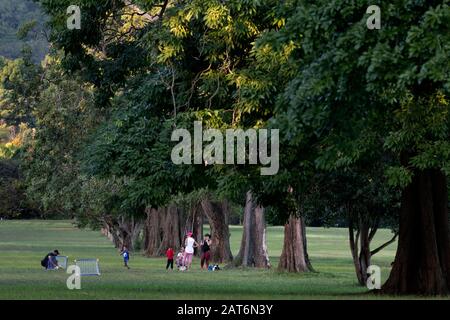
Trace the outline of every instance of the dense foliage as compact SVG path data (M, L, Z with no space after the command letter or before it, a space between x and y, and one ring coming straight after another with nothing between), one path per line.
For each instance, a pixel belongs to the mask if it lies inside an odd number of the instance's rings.
M398 232L400 207L409 208L403 191L423 174L435 169L445 180L450 172L450 31L449 1L401 1L397 4L381 3L382 29L367 29L367 1L322 0L313 2L301 0L276 1L244 0L219 1L215 0L79 1L82 17L80 30L67 30L65 10L71 1L40 0L41 4L49 18L50 38L55 50L42 66L34 65L28 53L18 60L2 60L0 78L0 118L14 126L24 123L37 129L24 143L20 153L26 184L26 195L45 212L54 212L77 217L80 223L98 225L104 216L144 218L147 208L164 207L175 201L197 198L209 194L232 201L236 207L244 206L246 192L251 190L259 203L268 209L269 222L283 224L291 217L302 217L307 221L326 225L373 226L372 230L384 225ZM275 176L261 176L258 165L209 165L205 160L197 165L175 165L170 157L174 144L170 137L174 129L185 128L192 133L194 120L202 120L204 128L280 129L280 168Z
M30 48L33 53L33 61L38 64L48 52L48 43L45 32L45 27L46 17L37 3L32 0L3 0L0 4L0 55L10 59L15 59L19 58L24 47Z

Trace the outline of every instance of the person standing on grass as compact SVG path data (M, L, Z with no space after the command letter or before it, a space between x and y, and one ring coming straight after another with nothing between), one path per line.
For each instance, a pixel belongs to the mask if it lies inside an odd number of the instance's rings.
M126 269L130 269L130 268L128 264L129 260L130 257L129 252L126 246L123 246L123 248L121 252L120 251L120 255L122 255L124 260L124 267L128 268Z
M194 252L194 248L199 246L198 245L198 244L192 236L192 232L188 232L187 237L185 241L185 265L187 270L190 269L191 263L192 265L192 260Z
M174 254L174 250L172 248L168 248L168 250L166 252L167 261L166 270L168 270L170 265L171 270L173 270L173 264Z
M205 269L208 270L210 258L210 250L211 242L212 242L210 238L211 238L209 234L205 234L204 238L201 243L200 245L201 247L201 269L203 269L205 265Z

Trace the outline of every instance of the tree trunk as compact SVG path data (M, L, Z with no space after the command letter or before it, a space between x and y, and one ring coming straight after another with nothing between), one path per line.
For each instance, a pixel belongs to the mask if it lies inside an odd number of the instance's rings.
M16 126L14 125L9 127L9 139L8 137L9 141L10 141L14 140L17 135L19 131L19 126Z
M230 247L229 238L230 236L228 224L228 218L230 210L228 203L226 201L220 202L214 202L208 199L203 199L201 203L203 210L209 221L211 232L211 238L212 242L211 249L211 261L217 263L224 263L231 262L233 258Z
M102 233L104 235L114 244L115 248L117 248L121 245L120 244L119 238L115 229L111 222L108 222L106 218L103 223L104 225Z
M108 215L103 217L103 222L107 231L107 236L113 243L116 249L120 247L122 242L121 242L119 229L117 220L113 217Z
M371 258L376 254L396 240L398 233L395 233L393 237L375 249L371 251L371 242L378 231L380 219L379 218L371 219L367 219L368 213L363 216L350 216L349 221L349 242L355 270L359 284L363 286L367 286L367 281L368 277L367 270L371 263ZM356 236L355 232L356 229Z
M144 254L147 256L157 256L157 253L160 246L161 241L160 226L160 218L161 212L160 214L161 209L146 208L147 218L145 222L144 231Z
M162 238L158 249L156 253L158 255L164 255L169 247L175 249L173 250L178 250L180 247L184 238L184 226L182 221L183 215L182 210L173 205L163 210L163 214L160 218L161 222L160 227Z
M256 204L250 191L248 191L246 197L246 202L244 210L244 215L243 224L244 228L240 250L233 262L234 266L254 267L261 268L270 268L270 264L266 242L266 229L264 215L264 208Z
M140 235L143 227L143 222L140 220L133 217L119 216L120 217L106 215L102 218L104 227L102 229L102 233L110 239L114 244L116 248L121 248L125 245L131 251L135 249L135 245L136 241Z
M445 175L439 170L426 170L424 171L416 171L411 183L403 190L401 204L399 231L399 239L397 252L389 278L383 286L381 292L388 294L400 294L443 295L449 293L450 285L450 249L447 183ZM409 161L401 161L404 163Z
M352 256L356 274L357 275L358 283L363 286L366 286L367 280L368 278L367 269L371 264L371 253L370 248L369 229L368 225L364 221L360 221L355 238L354 231L354 225L352 219L349 224L349 239Z
M282 271L295 272L305 272L312 271L311 264L307 252L306 236L305 233L306 228L304 224L304 220L302 218L291 215L284 227L284 243L282 252L279 263L278 269Z
M196 204L191 207L193 208L190 208L190 213L188 217L187 216L187 220L183 236L183 240L184 239L184 235L189 231L193 232L193 236L192 237L199 243L199 245L202 240L203 236L203 211L200 203L196 203ZM200 248L195 248L195 254L200 257L201 250L198 249Z
M306 227L306 225L303 218L301 218L301 230L303 246L304 249L303 250L307 267L309 271L314 271L311 262L309 258L307 247Z
M170 207L156 209L152 208L146 209L147 215L144 231L144 252L146 256L164 256L167 249L171 246L174 250L178 250L182 244L185 226L184 217L182 210L173 205L169 206Z
M118 220L118 227L120 242L120 248L125 246L131 251L135 251L135 244L142 230L143 225L142 221L138 220L134 216L130 217L122 216Z

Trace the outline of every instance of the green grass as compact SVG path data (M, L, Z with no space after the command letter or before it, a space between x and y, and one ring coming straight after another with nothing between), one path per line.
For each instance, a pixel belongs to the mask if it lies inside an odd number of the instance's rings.
M382 298L368 293L366 289L357 285L349 250L346 229L330 228L308 228L307 232L310 257L317 272L300 274L278 273L275 268L268 270L228 269L217 272L200 271L198 259L194 259L194 267L190 272L165 271L165 258L147 258L137 253L131 256L131 270L123 269L121 258L110 242L97 231L79 230L68 221L38 221L0 221L0 299L378 299ZM56 247L64 255L68 255L71 261L76 258L99 258L102 275L98 277L82 277L82 290L67 290L66 285L67 274L63 271L44 271L39 262L45 254ZM276 267L282 246L283 234L283 227L269 227L267 235L271 263ZM386 279L395 251L395 245L391 245L374 258L372 262L382 268L382 280ZM231 246L234 255L238 252L242 228L231 226ZM389 230L380 230L375 240L375 245L391 237Z

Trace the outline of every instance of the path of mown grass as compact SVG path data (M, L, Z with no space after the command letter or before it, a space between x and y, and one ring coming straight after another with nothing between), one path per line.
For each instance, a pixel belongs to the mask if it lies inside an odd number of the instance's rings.
M121 258L108 240L97 231L79 230L68 221L0 221L0 299L205 299L359 299L380 298L367 293L367 289L357 286L347 242L347 231L343 229L308 228L308 241L310 256L317 273L297 274L280 273L275 270L247 270L237 269L209 272L198 270L198 259L194 259L195 268L188 272L166 272L164 258L146 258L138 254L132 254L131 270L126 270L122 267ZM69 255L69 259L99 257L102 275L98 277L83 277L81 290L67 290L65 283L68 275L61 271L44 271L40 266L40 261L47 252L57 247L62 254ZM268 243L272 263L276 267L280 255L284 230L280 227L269 227L267 235ZM394 254L394 244L375 257L373 262L382 268L385 280ZM237 254L242 228L232 226L231 231L231 246L234 254ZM389 238L391 233L387 230L381 230L374 241L378 243Z

